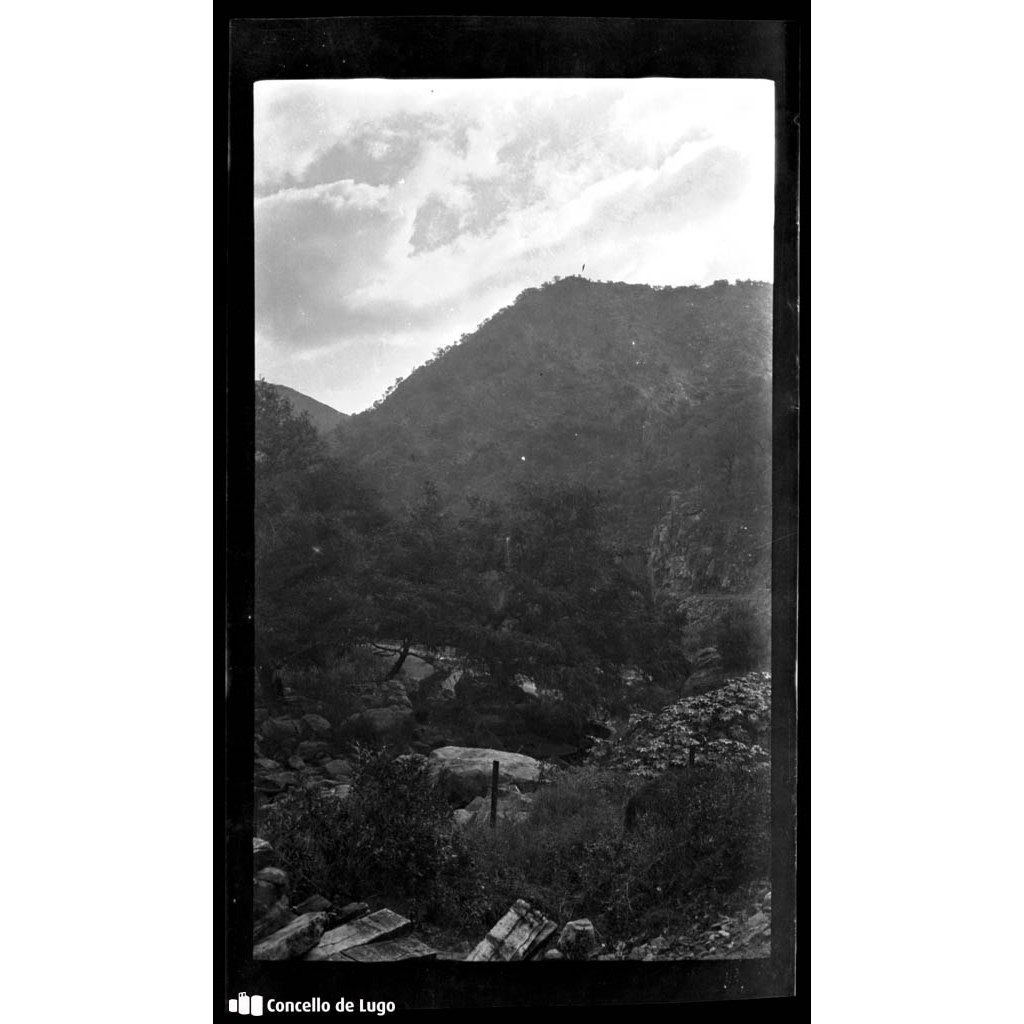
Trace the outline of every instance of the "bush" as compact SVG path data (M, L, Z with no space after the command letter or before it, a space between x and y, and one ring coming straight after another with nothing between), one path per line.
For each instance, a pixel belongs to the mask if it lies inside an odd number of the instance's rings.
M451 809L429 775L426 759L415 755L394 759L385 751L360 748L357 752L350 811L357 830L356 859L358 874L389 891L396 891L413 896L443 876L456 873L464 865L458 830L452 819Z
M770 833L770 767L763 763L704 762L683 770L667 773L641 787L628 801L625 819L626 830L641 835L645 833L684 869L688 886L709 885L718 891L728 891L769 873Z
M295 900L317 893L336 901L401 896L411 911L426 917L463 919L478 895L464 843L447 804L429 777L426 760L414 755L393 759L386 751L357 748L351 794L344 803L317 790L306 790L272 806L261 824L261 835L274 845L281 865L291 876Z
M294 792L286 798L275 801L263 814L257 825L257 833L272 844L278 856L278 864L289 873L293 902L299 902L309 896L319 894L342 904L353 897L348 864L353 838L353 827L347 803L327 794L324 790L311 788Z
M522 706L520 716L524 725L530 732L548 739L569 744L578 743L583 735L583 724L586 718L582 711L568 702L556 700L546 696L541 696Z
M485 910L492 923L517 899L522 898L544 910L553 919L562 921L581 916L593 916L603 904L621 832L622 804L628 792L626 776L587 768L563 771L554 783L537 790L528 818L520 822L501 822L495 830L484 825L466 830L475 866L484 883L487 895Z
M724 902L745 883L768 876L769 819L768 774L765 766L700 766L690 779L682 772L637 788L635 776L589 768L562 772L556 781L538 791L526 821L502 824L496 829L472 826L467 833L475 863L487 891L486 909L494 920L517 898L528 899L557 920L590 917L606 939L687 921L693 901L699 896ZM624 829L624 812L631 799L647 803L630 830Z

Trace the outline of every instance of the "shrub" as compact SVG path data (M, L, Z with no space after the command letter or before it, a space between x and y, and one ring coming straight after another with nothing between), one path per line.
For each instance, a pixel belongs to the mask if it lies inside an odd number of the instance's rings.
M352 823L347 803L327 794L324 790L311 788L294 792L286 798L275 801L262 815L257 825L257 833L270 842L278 856L278 863L289 873L293 901L298 902L309 896L319 894L338 902L346 902L351 896L348 862L353 836Z
M463 917L478 896L464 842L447 805L429 777L426 760L415 755L394 759L386 751L357 748L351 794L345 802L315 789L305 790L271 806L261 823L260 834L275 846L281 866L290 873L295 900L317 893L336 901L394 896L404 897L411 911L430 918Z
M359 875L388 890L414 895L440 876L453 873L461 866L459 836L448 805L429 775L426 759L414 754L394 759L386 751L358 748L351 801L351 813L357 832L355 848L356 869Z
M586 717L577 708L566 702L562 702L543 696L523 705L520 714L525 727L535 734L553 740L568 743L577 743L583 734L583 723Z
M487 909L492 919L500 915L519 897L539 906L557 921L580 916L595 916L603 906L616 868L616 849L620 842L622 806L628 792L627 776L588 768L563 771L555 782L538 790L526 821L514 823L503 822L494 831L485 826L467 830L474 861L487 890Z
M525 898L558 920L589 916L607 939L687 920L694 898L708 896L723 902L744 883L767 876L769 836L768 772L766 766L697 765L692 775L682 772L637 788L635 776L589 768L561 772L556 781L538 791L527 820L517 823L502 822L498 828L471 827L467 834L476 866L487 891L486 909L492 917L501 915L516 898ZM629 831L624 829L624 809L632 795L646 804Z
M724 892L768 874L770 842L770 768L765 763L704 762L683 770L667 773L641 787L628 801L625 819L627 831L648 834L685 870L687 886L707 885Z

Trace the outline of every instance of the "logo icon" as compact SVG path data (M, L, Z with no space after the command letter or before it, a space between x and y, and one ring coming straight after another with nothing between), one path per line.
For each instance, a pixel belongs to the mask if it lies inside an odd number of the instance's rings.
M259 1016L263 1015L264 1003L263 997L259 995L250 996L243 992L235 999L229 999L229 1012Z

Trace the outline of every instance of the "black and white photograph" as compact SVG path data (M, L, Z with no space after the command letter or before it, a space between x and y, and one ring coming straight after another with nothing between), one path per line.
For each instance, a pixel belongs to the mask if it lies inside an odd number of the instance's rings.
M918 1L817 6L774 17L255 15L186 0L172 9L108 2L11 9L7 19L4 197L4 669L8 689L4 1019L35 1023L66 1013L167 1024L204 1018L512 1020L613 1016L640 1024L809 1014L827 1024L1000 1021L1019 1017L1020 719L1020 239L1024 233L1017 9L983 1L957 16Z
M350 983L366 963L402 965L474 989L471 963L557 962L544 980L635 963L718 970L714 999L790 994L794 957L795 561L793 472L796 439L775 437L778 362L791 385L797 337L778 338L779 216L795 227L795 205L778 205L777 82L762 77L271 77L252 82L252 363L251 790L239 830L252 848L251 980L244 998L294 1011L269 966L288 961L290 991L335 969ZM673 990L651 989L652 1002L710 998L678 977ZM783 247L788 288L796 290L794 250ZM245 661L229 653L228 698ZM779 521L790 524L780 560Z

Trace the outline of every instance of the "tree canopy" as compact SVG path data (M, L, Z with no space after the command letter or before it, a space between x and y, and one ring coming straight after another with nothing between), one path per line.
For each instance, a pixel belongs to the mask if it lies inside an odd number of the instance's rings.
M330 453L306 418L293 416L285 398L257 383L256 420L256 614L257 664L269 669L322 659L365 642L396 644L400 660L412 649L453 649L498 683L511 685L519 674L587 703L620 682L626 671L681 679L686 667L679 650L680 626L652 601L648 581L630 572L614 538L607 537L602 496L582 484L555 486L525 481L509 502L470 500L457 512L446 509L436 487L427 482L419 500L388 516L378 498L346 460Z

